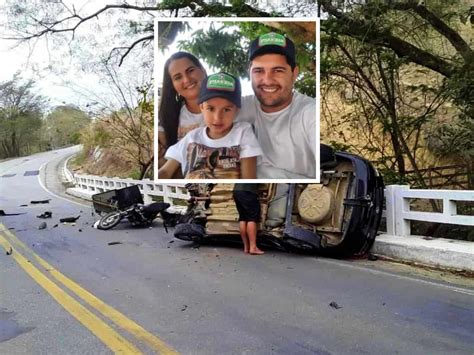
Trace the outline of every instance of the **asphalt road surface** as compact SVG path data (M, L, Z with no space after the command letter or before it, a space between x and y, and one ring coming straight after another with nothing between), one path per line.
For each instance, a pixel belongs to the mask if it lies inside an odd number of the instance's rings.
M64 190L57 178L57 170L76 147L0 162L0 207L7 215L0 218L0 354L100 354L104 353L269 354L474 354L474 283L472 279L445 273L429 271L383 261L339 260L267 250L264 256L245 255L238 245L195 245L177 240L156 220L152 228L134 229L124 222L111 231L101 231L91 228L96 218L88 204L64 199ZM59 218L81 216L75 224L61 224ZM47 211L52 212L52 218L42 219L35 217ZM50 200L43 204L32 204L36 200ZM43 221L47 228L37 229Z

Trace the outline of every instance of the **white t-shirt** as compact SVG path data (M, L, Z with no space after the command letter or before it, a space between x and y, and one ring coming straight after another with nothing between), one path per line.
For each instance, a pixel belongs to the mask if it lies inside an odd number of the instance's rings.
M253 95L242 97L242 107L235 121L241 121L249 122L254 126L254 130L263 152L262 156L257 159L257 178L316 178L316 99L294 92L291 104L283 110L273 113L266 113L262 111L258 99Z
M210 139L206 133L207 127L202 127L195 129L190 132L173 146L169 147L165 155L165 159L173 159L177 161L181 164L182 171L185 178L190 179L196 178L201 179L207 179L212 178L219 179L240 178L240 159L245 158L259 156L262 152L250 124L245 122L234 123L232 128L226 136L218 139Z
M179 140L185 136L188 132L194 129L199 127L204 126L204 122L203 118L202 113L193 113L189 111L185 105L183 105L180 110L178 131L177 134L177 139ZM164 128L159 124L158 129L159 132L164 132Z

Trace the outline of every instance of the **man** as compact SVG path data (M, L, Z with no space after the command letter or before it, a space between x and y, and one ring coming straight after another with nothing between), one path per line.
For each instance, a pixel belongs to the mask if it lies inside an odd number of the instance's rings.
M294 91L294 84L298 76L299 72L295 59L295 47L293 42L285 36L272 32L260 36L251 43L249 53L250 64L249 73L255 95L243 97L242 108L237 120L249 121L253 124L257 138L263 151L263 156L257 160L257 178L271 178L314 179L316 175L316 103L315 99Z

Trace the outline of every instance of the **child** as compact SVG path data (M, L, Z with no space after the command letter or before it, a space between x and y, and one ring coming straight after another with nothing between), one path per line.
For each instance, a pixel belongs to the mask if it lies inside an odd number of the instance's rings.
M258 199L258 184L253 184L235 183L233 191L233 196L239 215L239 227L240 233L244 246L244 252L254 255L261 255L265 253L258 248L256 243L257 235L257 224L260 219L260 203Z
M204 80L201 86L198 102L200 106L206 126L197 128L191 131L176 144L168 148L165 157L167 161L158 171L158 178L171 178L176 170L181 167L183 175L186 179L207 179L211 178L220 179L238 178L251 179L256 178L256 157L262 154L261 150L250 124L246 122L233 123L241 104L241 89L239 80L229 74L222 72L211 75Z

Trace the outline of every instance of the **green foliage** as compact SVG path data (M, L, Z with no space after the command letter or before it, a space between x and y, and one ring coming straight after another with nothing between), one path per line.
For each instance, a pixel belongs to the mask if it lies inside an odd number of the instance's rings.
M90 119L85 112L73 106L56 106L50 114L48 114L44 122L43 129L44 135L52 148L54 149L72 144L78 144L80 137L80 131L90 123Z
M30 80L24 82L18 74L11 80L0 83L0 158L19 156L36 152L46 149L46 145L41 141L41 137L39 133L42 123L41 118L44 105L46 100L40 95L34 94L34 81Z
M179 49L191 52L208 64L209 66L217 71L223 70L244 78L248 78L248 49L252 40L270 31L286 34L285 29L277 29L258 22L226 22L217 28L214 24L210 26L209 30L200 29L195 31L190 37L192 39L180 41L178 44ZM315 97L316 93L315 72L315 47L314 42L307 42L298 37L301 35L294 30L292 38L296 46L297 58L297 63L300 69L300 75L295 86L297 90L311 97Z
M208 31L198 30L193 33L190 40L184 41L180 41L178 44L179 49L191 52L209 64L209 66L217 71L225 71L238 76L243 77L248 76L247 71L248 60L245 52L242 48L242 36L236 31L231 33L224 31L224 27L217 28L212 24Z

